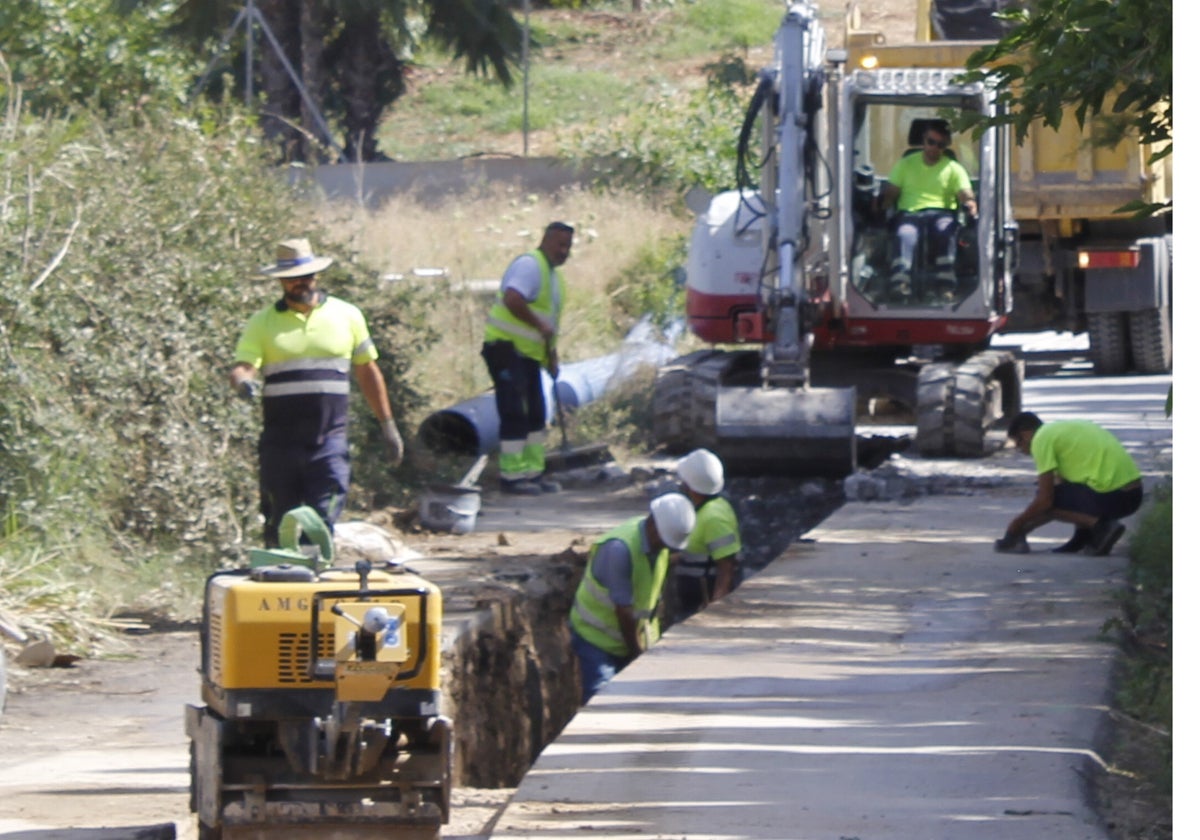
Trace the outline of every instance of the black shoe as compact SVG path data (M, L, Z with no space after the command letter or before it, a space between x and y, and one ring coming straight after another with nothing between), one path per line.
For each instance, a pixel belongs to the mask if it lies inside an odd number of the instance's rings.
M1090 541L1091 554L1095 556L1107 556L1125 531L1125 526L1114 520L1100 520L1092 531L1092 537Z
M994 541L994 549L997 553L1016 554L1029 554L1031 550L1024 535L1014 536L1005 535L1005 536Z
M1051 550L1054 553L1078 553L1089 545L1092 535L1091 529L1077 527L1073 535L1066 543Z
M562 487L559 482L542 477L535 481L543 494L553 494L561 492Z
M506 481L502 479L500 487L503 493L515 495L536 496L541 495L543 491L541 487L537 482L530 480Z

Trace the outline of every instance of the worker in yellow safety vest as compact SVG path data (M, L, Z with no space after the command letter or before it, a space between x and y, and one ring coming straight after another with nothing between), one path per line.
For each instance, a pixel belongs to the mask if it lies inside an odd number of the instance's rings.
M742 547L738 517L731 503L720 494L724 487L723 463L714 453L706 449L697 449L681 459L676 468L684 490L697 511L697 524L683 550L672 555L673 597L668 599L668 605L674 608L674 620L681 620L728 594L740 583L740 554Z
M505 272L494 305L488 310L482 354L494 385L499 425L501 490L512 494L533 495L560 490L559 484L544 477L547 409L540 370L545 367L556 378L558 370L557 341L566 289L557 269L568 260L575 230L568 224L557 221L547 225L538 248L513 260Z
M586 703L599 689L641 653L656 642L660 634L658 611L668 570L668 550L683 548L696 522L695 511L690 501L680 493L670 493L651 500L648 516L632 518L605 534L593 545L569 615L571 642L579 663L582 702Z

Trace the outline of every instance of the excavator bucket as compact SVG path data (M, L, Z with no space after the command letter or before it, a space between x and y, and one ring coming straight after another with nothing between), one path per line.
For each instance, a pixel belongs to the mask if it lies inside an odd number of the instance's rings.
M716 412L716 451L730 473L767 474L840 478L853 473L857 467L855 421L856 395L854 388L799 388L724 386L717 389Z

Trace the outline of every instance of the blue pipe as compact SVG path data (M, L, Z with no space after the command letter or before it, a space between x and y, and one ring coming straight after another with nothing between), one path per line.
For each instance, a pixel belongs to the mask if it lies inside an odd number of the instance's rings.
M657 368L675 357L674 344L683 329L682 323L672 324L665 333L666 341L654 341L654 328L645 317L628 334L620 350L612 354L561 365L556 386L546 371L542 370L542 385L547 411L546 424L552 425L554 417L554 398L561 400L564 411L569 412L602 397L607 389L628 379L640 368L647 365ZM483 455L499 448L499 420L493 393L489 391L431 415L420 424L418 436L427 447L439 454Z

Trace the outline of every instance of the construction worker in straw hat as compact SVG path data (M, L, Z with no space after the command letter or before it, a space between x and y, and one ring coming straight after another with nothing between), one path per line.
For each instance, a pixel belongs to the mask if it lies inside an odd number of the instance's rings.
M697 449L681 459L676 468L685 493L695 507L697 523L682 551L672 554L672 591L670 600L675 620L683 619L726 595L740 583L740 553L742 546L737 515L729 501L719 495L724 487L723 464L715 454L706 449Z
M347 433L351 373L379 423L390 462L400 464L405 448L392 413L385 381L376 361L378 355L362 312L355 306L318 289L318 274L334 262L331 257L315 255L308 239L300 238L279 242L275 262L261 268L259 273L279 279L282 297L252 315L237 344L229 381L239 395L253 402L262 393L263 428L259 444L261 509L264 517L264 541L268 548L279 546L279 525L286 512L304 504L316 509L331 532L344 507L351 479Z
M599 689L641 653L656 642L661 633L658 613L669 566L668 551L684 546L696 522L695 511L690 501L680 493L669 493L650 501L649 515L632 518L600 537L593 545L569 615L571 643L579 664L582 703L586 703Z

